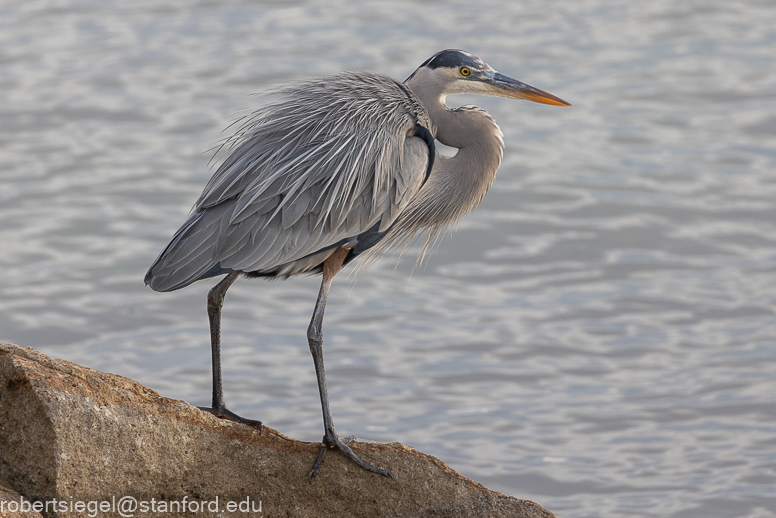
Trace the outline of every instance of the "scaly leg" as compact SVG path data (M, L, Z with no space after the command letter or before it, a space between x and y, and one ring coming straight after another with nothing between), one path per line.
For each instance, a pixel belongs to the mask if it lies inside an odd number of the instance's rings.
M263 426L260 421L243 418L227 409L224 401L222 379L220 343L220 332L221 314L225 293L241 273L239 271L228 274L225 278L208 292L208 313L210 325L211 337L213 392L212 407L199 407L200 409L211 413L220 418L229 420L255 427L261 434Z
M322 325L323 317L328 295L332 280L341 267L349 251L346 249L340 248L325 261L323 267L323 280L316 303L311 322L308 328L308 340L315 366L323 414L325 432L319 452L308 478L309 483L317 475L321 467L325 453L328 449L336 447L362 468L385 476L394 477L389 471L374 466L364 461L354 453L347 443L340 439L335 430L330 409L325 377L322 344L323 344Z

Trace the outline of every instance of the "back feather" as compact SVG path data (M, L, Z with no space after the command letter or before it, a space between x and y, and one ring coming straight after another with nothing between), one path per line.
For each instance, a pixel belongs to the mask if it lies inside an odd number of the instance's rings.
M294 84L276 89L273 101L253 113L220 148L229 154L206 185L190 216L149 270L145 282L158 292L178 289L200 279L232 271L284 276L313 271L327 255L321 252L344 244L355 247L361 234L387 231L420 188L426 174L430 150L422 139L410 135L415 125L431 126L426 110L408 87L388 77L367 73L348 73Z

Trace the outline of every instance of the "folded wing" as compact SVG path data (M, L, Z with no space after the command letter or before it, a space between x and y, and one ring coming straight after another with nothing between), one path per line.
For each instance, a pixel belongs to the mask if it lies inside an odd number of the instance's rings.
M158 291L173 291L200 279L235 271L271 276L286 276L318 271L322 262L340 245L360 251L376 244L419 190L426 176L430 153L429 144L413 134L417 126L429 127L428 114L408 88L390 78L366 73L353 73L296 84L279 89L273 101L250 116L224 146L231 151L208 183L190 215L148 271L145 282Z

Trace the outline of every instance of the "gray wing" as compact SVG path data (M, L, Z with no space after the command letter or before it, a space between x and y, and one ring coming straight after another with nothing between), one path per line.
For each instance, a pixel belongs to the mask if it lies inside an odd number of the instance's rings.
M387 231L423 184L430 155L427 143L412 134L416 125L428 126L428 114L407 87L389 78L365 73L353 73L284 87L277 92L277 100L258 111L225 143L232 151L208 183L190 215L146 275L146 283L159 292L178 289L200 279L232 271L253 272L260 275L289 276L313 270L338 246L356 248L367 233L371 236Z

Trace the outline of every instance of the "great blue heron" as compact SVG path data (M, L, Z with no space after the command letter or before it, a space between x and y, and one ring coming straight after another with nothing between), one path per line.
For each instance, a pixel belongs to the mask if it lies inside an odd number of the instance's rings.
M472 105L448 110L445 104L446 95L471 93L519 99L560 106L570 105L559 98L501 74L473 55L459 50L443 50L425 61L402 83L385 76L368 73L347 73L293 84L277 89L275 100L254 113L225 144L232 150L207 184L189 216L149 269L144 282L157 291L174 291L199 280L227 274L208 294L208 311L211 334L213 382L212 408L202 408L220 417L255 426L261 434L262 423L242 418L225 408L220 361L220 318L225 292L241 273L249 277L285 278L296 275L322 273L323 278L307 335L315 366L326 434L308 479L318 474L326 449L336 447L363 468L388 477L392 473L361 460L336 433L329 407L322 350L322 319L332 279L343 266L363 253L376 254L410 239L423 230L432 238L477 206L490 187L503 154L502 132L489 113ZM433 139L459 150L452 159L438 154Z

